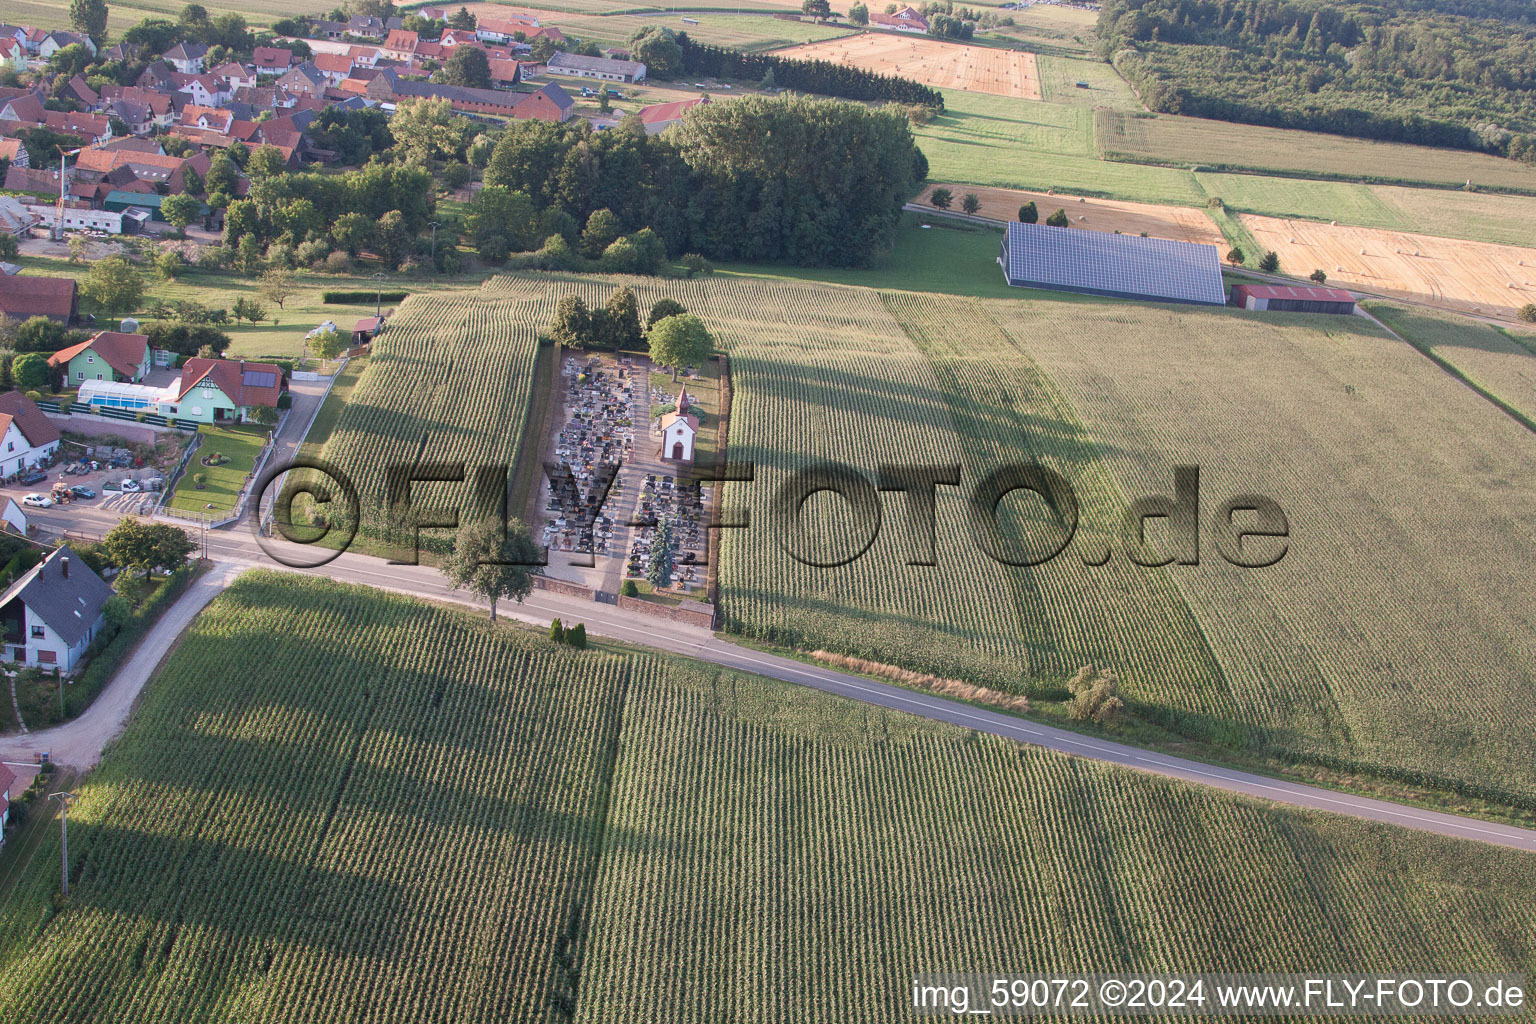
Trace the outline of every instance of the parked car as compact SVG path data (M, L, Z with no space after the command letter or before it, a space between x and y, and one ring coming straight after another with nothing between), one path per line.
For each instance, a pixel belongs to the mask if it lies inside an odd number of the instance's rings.
M119 488L122 492L133 493L141 491L142 489L139 483L131 478L123 478L119 484Z
M29 485L45 481L47 478L47 474L36 469L32 469L22 474L19 478L19 482L23 485Z
M619 90L612 88L608 88L606 91L607 95L614 98L622 98L622 94Z
M22 503L27 506L41 508L46 508L51 507L54 503L53 499L44 494L37 492L33 492L24 496Z
M82 485L73 485L70 489L76 498L91 499L97 497L97 492L92 488Z

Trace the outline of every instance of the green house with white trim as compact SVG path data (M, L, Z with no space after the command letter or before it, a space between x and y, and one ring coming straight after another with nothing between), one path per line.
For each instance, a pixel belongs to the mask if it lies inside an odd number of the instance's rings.
M174 396L159 400L159 413L169 419L202 423L237 423L252 420L255 408L263 407L277 409L287 386L282 370L274 364L235 360L192 358L185 362Z
M65 367L65 387L77 387L87 381L139 383L150 373L154 359L146 335L103 330L81 343L52 354L48 359L49 365Z

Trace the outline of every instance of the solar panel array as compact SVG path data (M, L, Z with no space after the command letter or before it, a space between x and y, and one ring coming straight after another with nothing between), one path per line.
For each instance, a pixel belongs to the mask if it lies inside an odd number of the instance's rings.
M277 383L276 375L271 372L247 370L243 374L243 384L248 387L275 387Z
M1218 252L1214 246L1171 240L1011 222L1004 241L1004 269L1009 284L1167 301L1225 305Z

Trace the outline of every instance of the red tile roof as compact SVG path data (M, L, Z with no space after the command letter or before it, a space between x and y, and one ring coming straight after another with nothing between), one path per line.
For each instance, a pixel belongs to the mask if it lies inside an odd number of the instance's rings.
M24 319L37 315L67 318L74 312L77 285L72 278L41 277L14 275L0 275L0 312L17 319Z
M680 119L685 111L706 101L705 97L697 97L646 107L640 110L638 115L643 123L650 124L662 123L675 121Z
M107 331L103 331L82 342L55 353L47 359L50 365L66 365L76 356L88 350L98 355L113 369L124 376L133 377L138 374L146 353L148 339L146 335Z
M205 378L211 381L237 406L260 406L275 407L281 391L282 370L274 364L218 359L189 358L182 368L180 400ZM250 374L270 374L275 382L271 387L246 383Z
M44 415L35 402L19 391L0 393L0 437L14 423L32 446L37 447L61 440L61 434L58 428Z
M1287 286L1246 284L1238 286L1245 293L1255 298L1270 299L1339 302L1354 302L1354 295L1343 289L1312 286Z
M253 52L253 62L258 69L267 70L279 70L288 68L293 60L293 54L291 50L267 47L256 47Z

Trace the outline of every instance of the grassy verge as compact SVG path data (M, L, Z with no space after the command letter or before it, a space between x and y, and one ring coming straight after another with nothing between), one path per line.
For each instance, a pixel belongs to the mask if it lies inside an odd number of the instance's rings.
M50 798L52 793L68 791L77 777L69 768L59 768L53 773L44 790L27 808L25 821L7 827L5 845L0 848L0 913L8 913L8 903L18 880L25 872L57 817L57 802Z
M536 512L534 506L542 473L541 457L550 429L555 406L554 391L559 385L557 374L561 348L555 345L545 345L539 349L535 362L532 398L529 403L524 431L509 485L508 513L531 524Z
M1536 812L1445 790L1417 786L1363 772L1350 772L1253 754L1188 737L1130 712L1110 726L1075 720L1068 714L1065 689L1059 694L1037 695L1031 699L1029 712L1002 707L990 701L949 696L951 700L1094 737L1214 765L1453 814L1464 815L1530 828L1536 825ZM810 653L719 631L716 636L735 645L822 668L829 667ZM877 673L838 669L850 675L926 693L922 687L909 686Z

